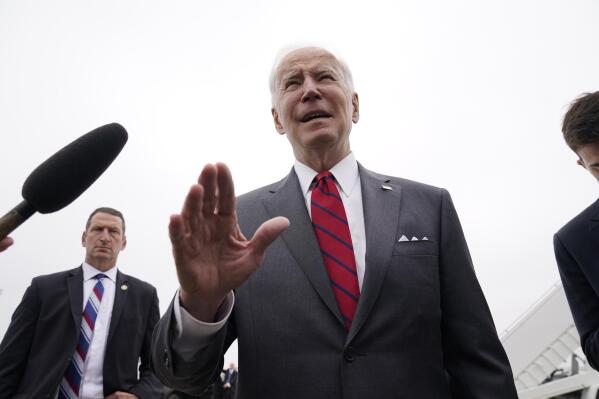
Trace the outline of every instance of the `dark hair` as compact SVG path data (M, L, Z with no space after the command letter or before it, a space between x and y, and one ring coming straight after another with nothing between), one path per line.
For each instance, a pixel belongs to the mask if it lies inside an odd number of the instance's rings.
M113 208L107 207L101 207L96 209L90 214L86 223L86 231L89 227L91 222L92 217L96 214L99 213L104 213L119 217L121 219L122 223L122 229L124 234L125 230L125 222L123 214L119 211Z
M586 93L580 96L572 102L564 117L562 128L564 138L567 144L575 153L581 146L599 141L599 91L592 93Z

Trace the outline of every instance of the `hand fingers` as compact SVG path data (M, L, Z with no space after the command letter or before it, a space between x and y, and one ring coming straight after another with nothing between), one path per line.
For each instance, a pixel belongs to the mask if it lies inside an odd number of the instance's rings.
M198 180L199 183L204 189L203 203L202 210L204 216L207 217L214 214L217 198L217 185L216 181L217 173L217 169L212 164L207 164L203 169Z
M5 250L13 244L13 239L9 237L5 237L4 239L0 240L0 252L1 252Z
M279 216L264 222L255 233L250 243L250 245L253 249L256 256L261 260L267 247L284 231L289 227L289 221L287 218Z
M217 206L219 215L224 216L229 216L234 214L235 210L235 200L234 185L230 171L226 165L222 163L216 163L217 176L218 196L218 202Z
M196 232L203 219L202 209L203 207L204 190L202 186L198 184L191 187L186 197L181 214L182 221L186 232L192 233Z
M183 239L185 234L184 229L185 231L184 225L182 219L180 215L171 215L170 219L169 228L169 236L173 247L178 247L181 243Z

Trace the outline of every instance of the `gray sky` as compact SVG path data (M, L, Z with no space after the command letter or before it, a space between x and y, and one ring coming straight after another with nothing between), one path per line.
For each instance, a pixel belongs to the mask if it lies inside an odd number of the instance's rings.
M122 210L127 220L128 247L120 257L120 268L157 286L163 311L177 287L167 232L169 214L179 211L185 194L206 162L224 161L231 167L238 194L282 178L292 166L292 154L287 140L275 132L271 119L268 75L277 50L292 43L317 43L338 51L350 65L361 104L361 119L352 132L352 147L358 160L369 169L448 188L457 207L480 281L500 333L558 279L553 253L552 233L596 198L597 187L591 176L575 164L576 159L561 139L560 124L568 103L582 92L599 90L599 53L597 49L599 2L590 0L418 1L238 1L64 1L0 0L0 177L2 184L0 212L5 213L19 202L23 180L43 160L80 135L108 122L120 122L131 135L125 149L105 174L72 205L52 215L35 215L12 235L17 243L0 257L0 335L5 333L11 315L33 276L76 267L85 256L79 240L89 211L104 204Z

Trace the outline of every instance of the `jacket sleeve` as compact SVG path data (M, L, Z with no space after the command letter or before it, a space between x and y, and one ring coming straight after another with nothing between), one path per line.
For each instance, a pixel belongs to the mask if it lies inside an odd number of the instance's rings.
M140 355L139 376L139 382L129 391L141 399L149 399L162 397L164 388L154 373L151 364L151 343L153 331L159 319L159 304L156 289L152 287L151 301L144 338Z
M518 399L510 365L505 352L499 340L486 300L476 277L462 229L456 212L448 192L442 189L441 213L440 280L444 363L448 374L452 398L469 399L483 399L487 398Z
M560 239L557 233L554 237L554 251L560 275L566 296L578 331L580 336L582 349L592 367L599 370L599 297L587 279L577 262Z
M27 366L27 362L38 319L39 309L39 304L36 279L33 279L31 284L27 289L20 303L13 314L10 324L0 345L0 398L6 398L13 397Z
M223 368L223 355L228 347L236 338L233 314L229 318L227 324L212 337L206 345L198 346L197 351L192 355L186 354L184 358L176 352L172 346L176 322L173 309L174 299L165 314L158 323L154 333L152 345L152 359L154 370L159 379L168 387L189 395L200 395L218 378Z

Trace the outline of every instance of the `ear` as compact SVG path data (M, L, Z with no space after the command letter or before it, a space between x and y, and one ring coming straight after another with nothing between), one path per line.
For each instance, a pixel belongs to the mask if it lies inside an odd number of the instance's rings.
M352 107L353 105L352 120L355 125L358 122L359 118L359 98L357 93L353 93L352 98Z
M577 160L577 164L581 166L586 169L586 167L581 159L580 158Z
M285 134L285 130L280 120L280 117L278 112L275 107L272 107L271 110L272 115L274 124L276 129L278 133L282 135Z
M123 236L123 242L122 240L121 248L119 249L123 250L125 249L127 244L127 240L126 236Z
M81 240L82 246L83 247L87 246L86 245L86 232L85 230L82 234Z

